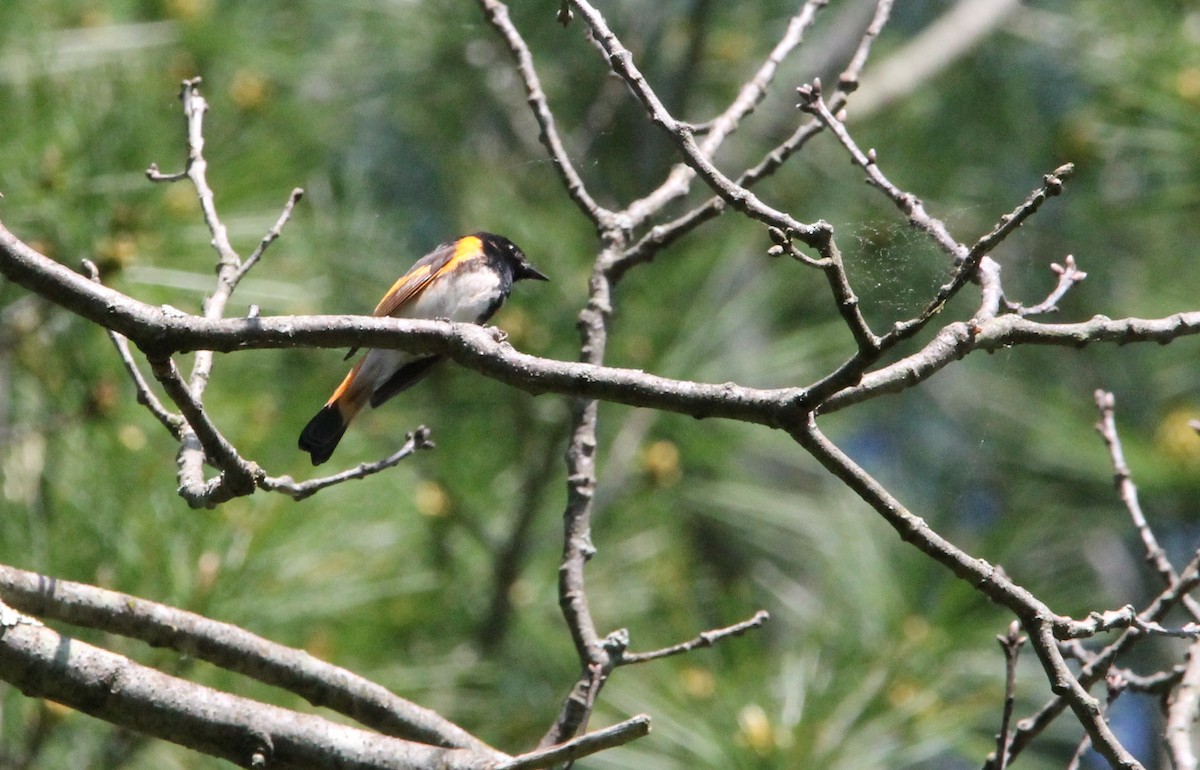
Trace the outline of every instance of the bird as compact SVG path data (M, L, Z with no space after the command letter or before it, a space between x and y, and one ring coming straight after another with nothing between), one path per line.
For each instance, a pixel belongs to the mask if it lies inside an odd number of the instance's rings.
M499 309L509 295L513 282L529 279L548 281L548 277L532 265L519 247L506 237L479 231L441 244L419 259L382 297L372 315L379 317L438 319L483 324ZM365 405L377 407L425 378L442 357L384 349L369 349L349 372L320 411L306 424L299 437L298 448L309 453L314 467L328 461L350 423ZM355 354L357 347L347 354L347 359Z

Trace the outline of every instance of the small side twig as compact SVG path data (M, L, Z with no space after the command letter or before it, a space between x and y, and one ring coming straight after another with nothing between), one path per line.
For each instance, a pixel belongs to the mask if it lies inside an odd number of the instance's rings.
M684 162L718 195L732 208L769 226L792 230L796 238L806 243L821 239L829 228L828 223L804 224L787 214L768 205L747 189L737 184L714 165L697 143L690 126L672 116L635 64L632 55L610 28L601 13L588 0L572 0L573 5L590 29L594 42L603 53L614 73L624 81L642 104L653 123L666 132L679 150Z
M879 0L872 20L864 33L859 45L847 66L839 77L838 90L845 94L849 94L855 91L859 86L861 73L867 62L872 45L881 33L890 16L893 0Z
M1067 618L1056 618L1053 622L1055 636L1060 639L1085 638L1107 631L1130 629L1146 634L1182 638L1195 638L1200 635L1200 625L1193 622L1178 628L1167 628L1154 621L1143 618L1131 604L1121 608L1102 612L1092 611L1086 620L1078 621ZM1184 586L1185 592L1195 587L1194 581L1188 581Z
M1171 668L1143 675L1126 668L1112 667L1112 671L1120 676L1125 684L1125 688L1130 691L1153 696L1167 696L1182 681L1186 666L1178 664Z
M680 123L680 127L692 135L703 135L703 141L696 146L697 152L710 159L730 135L737 130L742 120L752 113L765 96L781 65L789 55L802 41L805 34L814 22L817 14L828 4L828 0L806 0L790 19L782 35L753 76L743 83L734 99L718 116L700 126ZM680 164L675 166L660 185L648 195L628 205L625 212L634 226L640 224L671 202L687 193L697 171L688 164Z
M631 741L649 734L651 727L651 718L643 713L615 725L584 735L554 746L514 757L510 760L502 762L494 766L493 770L532 770L570 762L597 752L625 744Z
M1087 273L1078 269L1073 256L1069 254L1064 260L1064 264L1051 263L1050 268L1059 277L1056 286L1044 300L1036 305L1027 307L1017 303L1010 302L1006 303L1008 309L1022 316L1038 315L1057 311L1057 304L1073 286L1087 278Z
M253 252L239 268L231 279L235 285L248 273L261 258L266 249L281 236L282 229L289 219L295 206L303 196L304 192L302 188L294 188L284 206L280 215L274 225L269 229Z
M995 226L972 245L965 258L957 264L954 273L946 284L940 287L934 298L918 316L918 320L927 319L940 312L941 308L969 282L975 278L985 258L1013 232L1037 212L1047 199L1061 194L1065 180L1074 172L1074 164L1067 163L1042 177L1042 184L1031 192L1028 197L1011 212L1001 217ZM1071 277L1076 279L1073 283L1086 277L1084 273L1073 273ZM1052 295L1055 302L1071 287L1067 285L1062 290L1062 294ZM999 296L990 303L999 309ZM1068 257L1068 266L1074 269L1074 263ZM997 279L995 286L998 293L1002 294Z
M676 645L644 653L626 653L617 661L618 665L628 665L646 662L689 652L700 648L711 647L726 639L742 635L748 631L760 628L769 620L770 614L764 610L759 610L753 617L727 627L703 632L693 639Z
M658 252L704 223L711 220L723 212L727 204L724 198L715 196L670 222L654 226L636 243L628 248L614 268L614 280L632 265L651 260ZM747 189L773 174L824 128L819 120L811 119L800 126L785 140L767 153L758 164L748 169L735 180L736 185ZM830 100L831 110L840 110L846 103L848 95L857 85L860 74L868 59L873 42L888 20L892 4L891 0L879 0L875 15L863 36L850 63L840 78L838 91ZM706 124L691 129L695 135L707 134L710 127Z
M1012 738L1010 727L1014 708L1016 691L1016 671L1020 649L1028 639L1021 632L1019 621L1013 620L1006 634L996 636L1004 655L1006 672L1004 701L1002 711L1001 727L997 737L997 770L1005 770L1008 766L1009 748Z
M154 392L135 361L128 340L124 335L109 329L107 333L118 353L124 367L133 382L138 403L146 407L171 435L180 440L186 422L182 416L168 411ZM94 282L101 283L98 267L91 260L85 259L81 263L85 271Z
M296 482L289 476L276 477L266 476L259 481L258 485L261 489L283 493L297 501L305 499L328 487L348 481L362 479L397 465L403 460L417 451L434 448L435 444L429 439L430 433L429 429L423 425L406 435L406 441L396 452L381 460L370 463L363 463L353 468L339 473L302 482Z

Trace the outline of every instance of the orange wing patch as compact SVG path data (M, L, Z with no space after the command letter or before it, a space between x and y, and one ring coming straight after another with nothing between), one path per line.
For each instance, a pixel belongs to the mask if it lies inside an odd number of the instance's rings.
M396 281L375 308L374 315L378 317L389 316L416 297L439 276L454 269L463 262L481 254L483 249L482 241L477 236L467 236L437 249L419 260L410 271Z

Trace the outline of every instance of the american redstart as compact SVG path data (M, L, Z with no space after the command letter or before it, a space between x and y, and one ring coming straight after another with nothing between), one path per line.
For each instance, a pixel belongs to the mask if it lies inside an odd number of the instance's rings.
M531 265L519 247L505 237L480 232L443 243L417 261L407 273L397 280L375 308L373 315L379 317L442 319L483 324L498 310L508 296L513 282L525 279L549 280ZM300 434L299 448L310 453L313 465L318 465L329 459L352 419L367 404L376 407L420 381L429 373L441 357L406 353L398 350L370 349L349 372L323 408L312 418Z

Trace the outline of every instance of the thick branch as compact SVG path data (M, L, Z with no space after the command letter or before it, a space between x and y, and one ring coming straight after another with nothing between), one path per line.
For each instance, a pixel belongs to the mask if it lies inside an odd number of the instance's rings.
M501 753L438 748L383 736L224 693L169 676L24 619L10 620L0 626L0 678L17 686L25 695L50 699L109 722L231 761L244 767L421 770L431 767L451 769L483 768L505 758Z
M388 735L451 748L466 748L486 752L492 749L446 719L350 672L316 659L304 651L283 647L237 627L154 602L84 584L52 578L0 564L0 599L24 613L138 639L158 648L163 646L298 694L316 706L328 707Z
M262 348L319 347L376 347L446 355L463 366L532 393L557 393L658 409L700 417L722 417L775 427L792 418L805 393L799 388L756 389L730 383L710 384L668 379L636 370L551 360L520 353L482 326L438 321L347 316L311 316L211 319L158 309L96 283L33 250L0 225L0 274L81 316L128 337L151 356L203 349L225 352ZM952 362L977 349L990 351L1023 344L1081 347L1093 343L1165 342L1200 333L1200 310L1154 319L1096 317L1081 323L1047 324L1014 315L1004 315L976 325L961 322L947 325L920 352L864 376L858 385L838 392L822 405L822 412L830 412L886 392L897 392L927 378Z

